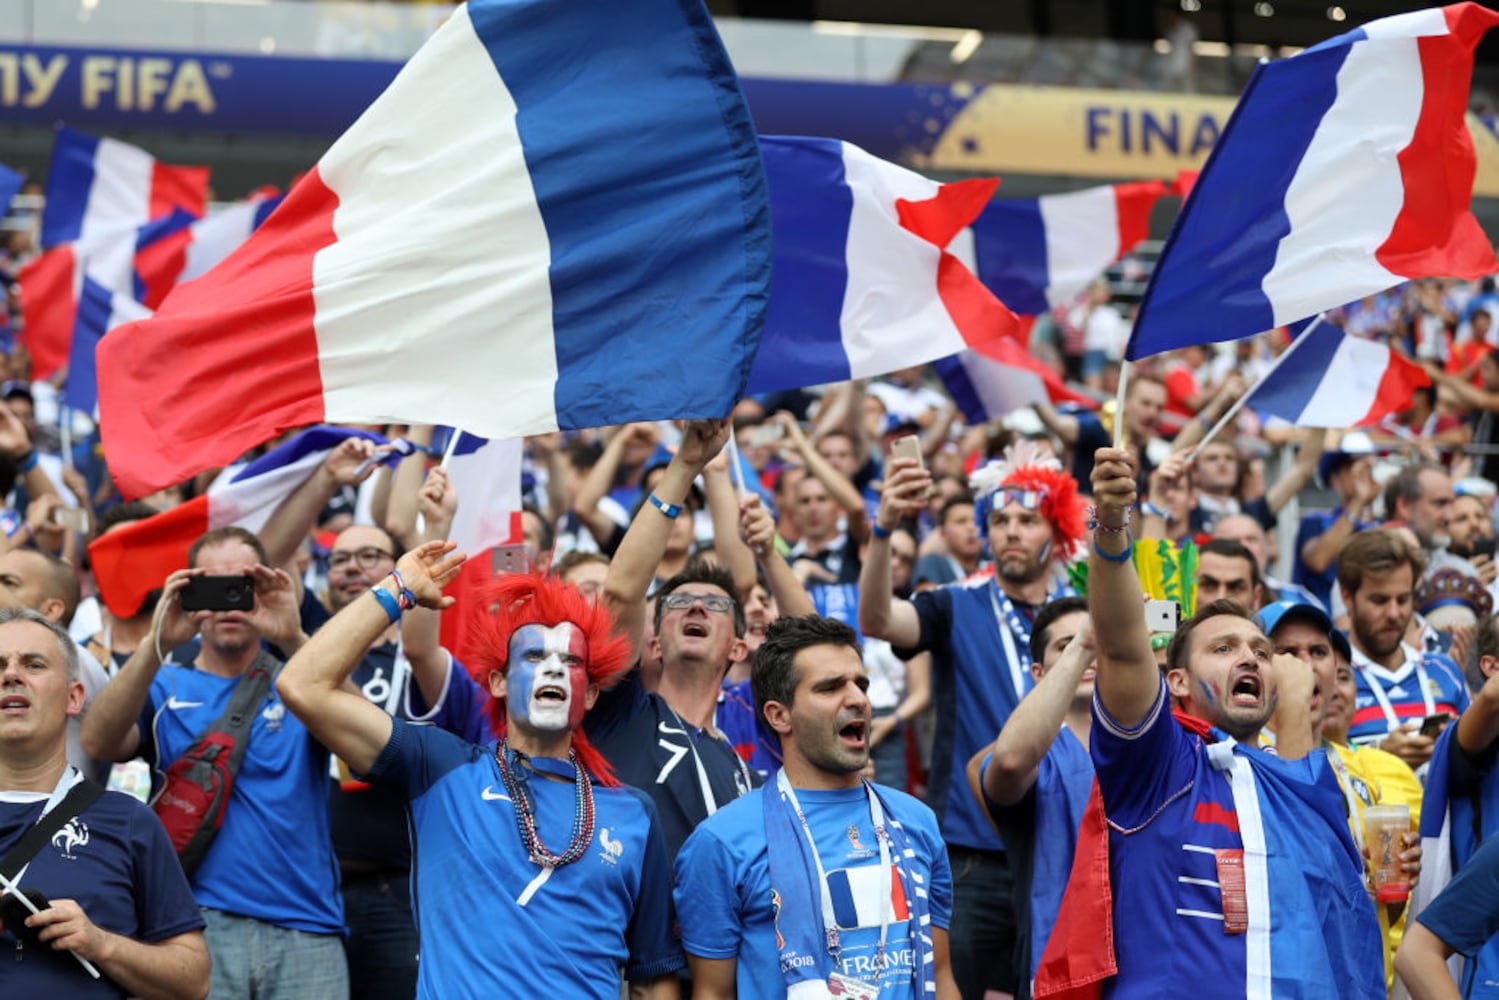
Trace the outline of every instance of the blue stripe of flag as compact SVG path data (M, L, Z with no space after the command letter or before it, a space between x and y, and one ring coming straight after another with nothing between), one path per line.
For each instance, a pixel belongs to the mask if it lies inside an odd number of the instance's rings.
M326 451L338 446L343 440L356 437L366 439L377 445L387 444L387 439L377 433L349 428L326 426L318 426L308 430L251 461L232 477L231 482L241 482L296 462L311 453ZM385 464L393 464L401 459L399 454L392 454Z
M76 240L80 235L95 174L94 163L99 143L99 138L62 127L57 132L49 168L41 229L41 241L44 248Z
M558 374L555 411L562 428L589 427L648 417L723 417L736 402L754 356L768 295L771 246L768 202L755 132L731 65L700 0L580 0L562 5L542 0L468 5L473 26L518 107L516 125L548 238ZM618 51L631 53L628 67L580 48L564 59L568 37L618 38Z
M1013 311L1021 315L1043 315L1050 311L1046 291L1050 284L1046 230L1039 199L993 201L973 224L977 276L990 290Z
M842 337L841 314L848 278L846 250L854 196L846 181L841 141L776 136L762 138L762 151L770 193L773 230L776 234L774 283L765 330L748 385L748 392L761 392L786 386L785 371L798 372L798 386L844 381L852 377Z
M12 201L23 185L24 179L20 173L0 163L0 216L4 215Z
M968 424L973 425L985 423L991 418L971 379L967 369L957 355L934 361L934 368Z
M68 371L65 392L66 404L75 411L93 415L97 408L97 375L95 357L97 345L107 331L112 312L112 291L85 275L80 291L75 323L70 345Z
M258 229L284 200L287 195L283 194L262 200L256 207L253 217L252 229Z
M1131 361L1189 345L1237 339L1275 327L1272 306L1262 289L1263 278L1272 270L1281 240L1291 231L1284 204L1286 194L1321 122L1337 97L1336 77L1350 50L1344 45L1305 51L1298 57L1273 63L1274 83L1260 87L1271 65L1258 65L1174 225L1141 302L1126 356Z
M1344 333L1333 324L1323 321L1307 332L1308 322L1302 322L1293 327L1293 336L1304 341L1296 346L1296 354L1284 364L1279 366L1255 388L1246 404L1255 410L1295 422L1320 387L1343 340ZM1358 419L1363 414L1350 414L1350 421Z
M136 252L138 253L159 241L188 228L197 220L195 216L180 208L174 208L169 214L161 216L148 222L136 230ZM133 275L133 295L137 301L145 301L147 290L139 272L135 271Z

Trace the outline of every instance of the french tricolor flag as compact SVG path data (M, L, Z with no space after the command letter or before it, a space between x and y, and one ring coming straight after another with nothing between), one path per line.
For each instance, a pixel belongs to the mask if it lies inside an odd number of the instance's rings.
M1388 415L1408 409L1416 388L1430 384L1430 376L1421 368L1377 342L1350 336L1326 321L1314 321L1294 339L1283 364L1279 364L1251 389L1245 405L1263 414L1276 416L1298 426L1339 429L1374 425Z
M1031 354L1016 340L1006 338L936 361L934 367L967 423L974 426L999 418L1016 409L1038 403L1075 403L1090 409L1098 408L1095 400L1070 390L1060 375Z
M991 202L971 227L975 273L1000 300L1021 315L1037 316L1072 301L1096 278L1148 236L1151 213L1157 201L1169 191L1163 182L1148 181L1096 187L1031 199L1002 199Z
M941 184L873 156L849 143L826 139L762 135L760 142L769 187L774 234L774 277L766 326L746 390L761 393L873 376L933 360L1017 332L1019 319L987 289L948 248L988 203L998 181L993 179Z
M197 219L171 239L161 241L137 262L138 279L137 290L142 302L154 309L176 285L201 277L236 250L279 207L285 196L273 189L212 211L206 218Z
M348 428L318 427L307 430L247 464L232 475L215 482L206 493L165 512L104 534L89 545L89 557L101 598L114 615L130 618L139 611L151 590L160 587L169 573L187 566L187 555L192 542L208 530L234 525L258 534L281 502L312 475L335 447L348 437L363 437L380 446L388 443L382 435ZM403 457L399 449L383 460L392 466Z
M71 340L64 398L68 408L97 417L97 386L96 349L105 334L119 326L149 317L152 311L129 294L111 290L85 274L78 304L75 326Z
M205 212L209 174L208 167L165 165L140 148L111 138L100 138L62 127L56 135L49 171L40 237L44 248L77 241L87 242L119 229L134 230L178 208L200 218Z
M1491 245L1470 210L1477 157L1464 121L1475 46L1499 15L1473 2L1383 18L1285 59L1258 66L1184 205L1142 300L1126 356L1132 360L1193 344L1240 339L1293 322L1419 276L1476 278L1499 270Z
M71 340L79 321L79 310L86 276L108 291L130 294L145 303L160 302L167 290L152 276L152 260L159 247L173 245L193 222L194 216L179 208L133 229L116 229L98 235L91 240L66 243L49 249L23 266L18 275L25 326L22 338L32 356L34 378L49 378L69 360Z
M730 62L703 7L674 0L583 0L567 3L475 1L460 5L255 234L208 275L179 287L151 320L117 329L100 345L100 411L111 471L125 496L139 496L225 461L285 428L320 422L434 422L497 439L646 419L723 417L740 397L762 326L771 270L769 210L756 135Z

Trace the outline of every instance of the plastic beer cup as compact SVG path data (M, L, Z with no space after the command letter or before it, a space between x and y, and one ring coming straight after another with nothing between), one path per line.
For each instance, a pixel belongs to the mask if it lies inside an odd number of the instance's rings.
M1384 902L1399 902L1407 899L1411 888L1408 874L1403 870L1400 855L1405 846L1402 835L1410 831L1410 810L1408 804L1368 806L1363 813L1365 842L1370 858L1369 863L1377 900Z

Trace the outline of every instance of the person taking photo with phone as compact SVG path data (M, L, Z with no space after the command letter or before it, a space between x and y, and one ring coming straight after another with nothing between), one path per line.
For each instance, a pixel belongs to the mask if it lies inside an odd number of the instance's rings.
M82 730L83 747L93 755L122 762L140 754L162 773L221 720L243 684L263 676L262 694L251 708L243 758L233 781L218 831L190 880L207 925L205 934L212 957L213 997L339 997L348 993L343 941L344 917L329 829L328 796L329 755L282 703L270 681L281 664L262 647L265 642L289 656L304 644L293 581L284 571L268 568L259 538L244 529L228 526L201 535L188 552L189 568L168 575L149 635L92 704ZM182 645L196 634L202 643L197 658L187 666L162 665L162 652ZM159 816L174 805L170 788L155 802Z

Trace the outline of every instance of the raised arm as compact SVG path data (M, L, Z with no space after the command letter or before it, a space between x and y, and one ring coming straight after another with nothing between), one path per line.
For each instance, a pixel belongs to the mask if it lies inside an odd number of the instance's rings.
M607 542L615 527L614 521L599 509L599 503L612 487L626 447L632 440L648 440L654 444L658 435L655 426L649 423L637 423L621 427L607 442L600 456L588 473L573 500L573 513L601 545Z
M750 494L740 500L740 516L737 532L743 543L755 556L764 570L767 586L776 601L778 613L782 616L797 617L815 613L815 606L803 585L774 545L775 523L757 495Z
M137 754L141 738L138 722L147 700L152 682L162 663L158 650L163 653L191 640L197 631L197 620L180 607L179 594L190 578L204 571L197 569L177 570L167 577L148 632L126 662L104 688L96 694L83 717L79 738L84 751L92 757L115 761L129 760Z
M803 432L799 424L789 412L781 411L774 416L784 429L787 442L798 454L809 473L820 481L833 499L844 510L847 526L847 533L855 545L862 544L868 533L863 497L850 479L838 471L817 450Z
M741 539L739 528L740 505L730 473L727 450L716 455L706 466L703 475L707 504L713 527L713 547L719 563L729 569L733 577L736 591L742 598L750 592L756 581L755 555Z
M890 562L890 534L902 521L916 516L923 506L931 481L930 473L910 458L893 458L890 462L875 520L878 531L872 533L859 578L859 627L864 634L885 639L897 648L913 648L920 640L920 622L915 607L908 601L894 598Z
M412 675L427 706L437 706L446 687L449 658L440 645L441 611L426 607L416 607L402 617L401 630L402 651L412 668ZM435 466L428 473L419 493L420 512L424 521L424 534L417 544L446 541L459 501L446 470ZM464 608L454 614L464 613Z
M1099 701L1112 719L1128 729L1143 722L1159 696L1161 679L1144 617L1144 594L1130 557L1131 543L1127 525L1136 499L1137 463L1126 449L1099 448L1091 477L1097 509L1088 567L1088 604L1092 618L1097 654L1096 690Z
M1325 435L1319 431L1313 430L1302 438L1299 445L1296 461L1288 473L1280 477L1270 487L1266 495L1266 502L1272 514L1278 514L1314 475L1325 447Z
M1173 452L1186 451L1196 445L1217 422L1246 388L1242 375L1236 371L1230 373L1216 393L1183 428L1174 439L1172 447Z
M1047 430L1061 440L1064 445L1069 447L1077 442L1080 432L1079 420L1075 415L1059 413L1051 403L1038 402L1033 405L1033 410Z
M397 600L400 595L393 576L388 576L329 620L284 667L277 680L277 689L286 706L321 744L359 773L368 772L390 739L393 724L391 716L357 692L342 685L371 643L392 624L391 619L373 591L378 587ZM454 599L441 594L442 587L455 578L465 557L454 553L452 542L428 542L402 556L396 567L421 606L438 609L450 606Z
M1083 674L1094 661L1094 644L1090 626L1085 625L1072 638L1053 668L1045 673L1032 691L1025 696L1005 723L993 745L990 765L983 773L983 787L986 797L999 805L1012 805L1020 801L1035 783L1040 762L1050 749L1058 735Z
M1499 671L1491 674L1473 698L1470 705L1462 714L1458 722L1456 738L1462 749L1471 757L1476 757L1486 752L1499 736Z
M360 484L373 470L373 464L366 465L367 461L375 456L377 448L369 439L354 437L346 439L333 449L318 469L280 504L260 532L260 538L267 552L267 563L273 566L284 566L294 555L299 545L340 486Z
M645 598L670 536L671 521L661 509L647 501L633 520L611 562L604 588L604 596L619 628L629 637L632 649L638 652L644 629ZM695 420L687 423L680 446L655 486L654 496L664 504L683 508L693 481L725 444L730 429L726 420Z
M1323 533L1303 544L1301 555L1308 568L1315 573L1322 573L1335 562L1344 545L1356 533L1358 517L1373 503L1380 489L1368 469L1364 468L1359 473L1355 495L1349 508L1345 509Z
M421 448L405 456L391 474L388 488L389 496L382 522L386 531L400 543L403 549L413 548L424 539L415 531L419 502L419 494L424 478L427 462L426 448L431 444L433 429L431 425L412 425L406 429L406 439Z
M0 452L10 457L16 464L18 471L17 481L24 485L28 498L35 500L45 496L60 496L51 479L35 460L34 445L24 425L9 407L0 401Z

